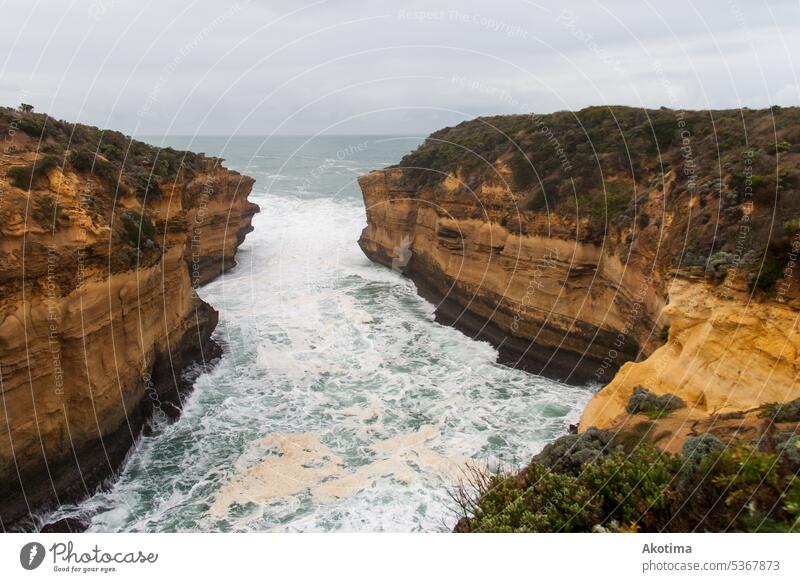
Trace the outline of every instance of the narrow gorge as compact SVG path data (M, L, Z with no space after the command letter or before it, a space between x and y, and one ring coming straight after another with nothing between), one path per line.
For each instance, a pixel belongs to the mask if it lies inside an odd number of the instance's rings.
M236 250L251 229L251 219L259 208L247 200L254 181L222 166L222 160L188 152L156 148L114 132L55 120L41 114L1 109L0 128L4 136L4 175L0 177L0 368L3 414L0 430L0 512L3 530L16 526L30 527L39 512L89 495L118 469L153 414L173 418L180 413L181 399L193 383L184 373L191 364L208 365L221 351L211 338L218 319L216 310L197 296L195 289L234 266Z
M577 112L480 118L419 137L322 136L163 138L174 147L153 147L116 132L58 121L29 111L0 110L0 128L7 136L0 195L0 377L4 419L0 426L0 513L3 530L172 531L521 531L787 531L800 519L800 406L797 259L800 246L800 109L695 112L594 106Z

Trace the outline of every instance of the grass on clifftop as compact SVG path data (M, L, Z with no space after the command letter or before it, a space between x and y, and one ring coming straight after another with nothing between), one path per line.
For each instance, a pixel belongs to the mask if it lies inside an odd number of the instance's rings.
M629 237L646 230L650 239L659 241L659 261L667 268L705 265L714 259L711 279L719 282L730 269L747 277L751 286L773 294L785 270L800 219L800 108L773 107L765 110L681 111L666 109L649 110L612 105L544 115L514 115L477 118L433 133L419 148L405 156L398 165L407 169L407 178L418 190L427 189L434 195L447 173L455 173L480 196L481 183L507 187L516 202L508 205L509 224L522 224L523 231L530 214L547 211L578 220L589 219L581 228L585 239L596 243L612 235L632 249ZM652 196L658 201L645 211ZM474 196L465 189L464 197Z
M21 112L8 108L0 108L0 132L6 135L25 134L32 142L31 150L36 151L40 158L35 167L18 167L9 169L8 176L14 186L27 190L34 181L56 166L66 165L81 174L93 174L105 185L109 198L114 196L118 188L131 189L132 193L140 197L161 195L160 183L178 179L180 172L199 170L203 158L195 153L167 148L159 148L131 138L119 132L58 120L41 113Z
M209 172L212 166L204 155L153 146L117 132L58 120L41 113L0 107L0 130L6 137L6 165L3 176L10 186L0 211L9 223L19 219L30 229L28 243L50 242L59 231L91 221L93 233L108 228L110 241L92 241L81 266L95 265L118 272L154 262L164 250L156 240L158 210L165 192L169 192L174 184L184 197L200 189L186 186L201 173ZM57 246L62 289L76 284L77 279L67 276L71 268L80 268L74 253L75 245L81 244L74 231Z

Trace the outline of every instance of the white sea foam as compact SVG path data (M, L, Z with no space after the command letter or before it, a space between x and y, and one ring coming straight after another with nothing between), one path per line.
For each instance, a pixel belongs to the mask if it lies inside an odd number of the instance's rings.
M567 386L495 364L495 349L433 322L433 306L418 297L412 283L390 270L371 264L355 244L366 219L350 172L326 174L314 188L328 191L327 197L295 196L305 174L282 168L276 156L240 161L223 151L229 165L258 179L253 198L263 207L239 257L239 266L199 292L221 312L216 336L226 348L218 367L200 376L179 420L144 439L115 486L74 508L62 508L58 515L93 513L92 531L278 530L287 531L331 530L392 531L440 530L452 525L447 491L466 460L523 462L576 420L591 390ZM302 163L315 168L326 156L311 156ZM366 158L358 168L364 172L374 163ZM399 152L410 146L393 143ZM372 152L385 160L385 150Z

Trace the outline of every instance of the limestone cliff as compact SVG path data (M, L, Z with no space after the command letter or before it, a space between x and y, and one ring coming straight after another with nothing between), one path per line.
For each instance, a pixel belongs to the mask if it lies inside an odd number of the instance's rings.
M178 415L182 394L188 386L182 372L189 363L212 360L220 352L210 339L217 322L217 312L195 294L195 288L235 265L235 251L251 228L251 218L259 208L246 200L255 181L223 167L220 160L186 152L155 148L113 132L57 121L46 116L1 109L0 129L6 137L0 184L0 366L3 419L0 423L0 513L3 529L28 522L33 512L89 494L117 468L152 414Z
M745 290L724 286L718 290L704 281L676 278L669 287L669 303L664 312L670 321L669 340L644 361L626 363L608 385L595 396L584 411L581 422L582 429L592 426L618 429L631 422L626 407L636 386L642 386L659 395L676 394L687 406L670 414L673 420L679 419L686 430L697 421L710 417L722 419L733 413L753 410L767 403L784 403L800 397L800 304L795 299L784 301L754 301ZM670 448L678 447L683 435L679 433Z
M800 398L797 263L800 239L800 109L693 112L594 107L573 113L482 118L436 132L398 165L360 178L368 220L359 243L368 257L412 277L421 293L436 303L438 319L497 345L503 361L569 382L595 381L604 386L585 411L581 426L614 427L627 420L626 404L636 385L658 394L674 393L688 404L682 413L695 419Z
M576 222L560 217L547 218L518 214L510 192L489 184L480 184L479 191L468 192L459 178L451 175L435 188L412 189L405 177L403 167L372 173L360 180L369 219L359 242L368 257L405 273L415 281L421 293L436 304L438 320L455 326L478 339L485 339L498 346L503 362L574 383L604 379L622 361L635 358L640 348L647 349L654 343L648 332L657 323L664 300L650 284L636 297L637 289L643 289L645 275L640 269L626 268L619 257L590 242L568 237ZM530 219L529 229L522 230L513 221ZM615 357L603 362L611 345L616 345ZM638 308L639 319L631 322L628 314ZM617 337L626 328L631 332Z

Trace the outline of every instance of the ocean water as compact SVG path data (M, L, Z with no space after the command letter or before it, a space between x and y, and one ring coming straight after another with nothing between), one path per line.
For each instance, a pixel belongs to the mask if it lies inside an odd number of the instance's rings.
M449 493L465 463L520 465L574 423L591 395L591 389L564 385L496 364L494 348L434 322L434 306L416 296L413 284L392 271L367 261L356 243L366 218L356 177L395 162L419 143L419 138L351 137L249 137L147 138L151 143L201 151L226 158L226 165L257 179L251 198L263 208L237 257L238 266L199 291L221 314L216 336L226 351L216 367L198 377L179 421L159 424L153 435L142 438L114 485L77 505L60 508L50 519L79 515L91 521L90 531L439 531L451 529L456 519Z

